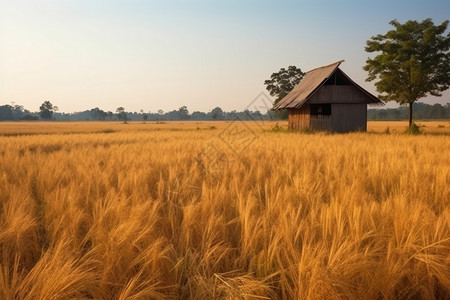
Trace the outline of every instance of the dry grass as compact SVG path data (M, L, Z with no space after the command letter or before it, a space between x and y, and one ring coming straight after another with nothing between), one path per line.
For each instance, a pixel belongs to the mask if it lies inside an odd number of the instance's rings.
M412 299L450 299L450 139L449 135L351 134L304 134L264 131L253 123L238 124L238 131L233 131L232 123L193 122L158 124L89 123L1 123L0 131L0 299L343 299Z
M386 132L387 128L391 133L401 133L405 132L408 127L408 121L368 121L368 132ZM445 134L450 135L450 120L432 121L420 121L413 120L418 125L420 129L423 133L434 134Z

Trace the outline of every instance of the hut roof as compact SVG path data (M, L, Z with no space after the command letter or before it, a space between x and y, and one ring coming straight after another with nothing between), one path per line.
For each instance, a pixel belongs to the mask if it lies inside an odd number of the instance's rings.
M273 107L274 110L281 109L287 109L300 108L338 69L340 64L345 61L340 59L340 61L308 71L296 87ZM341 70L340 70L345 77L356 87L362 91L367 97L367 103L375 105L383 105L383 102L357 84Z

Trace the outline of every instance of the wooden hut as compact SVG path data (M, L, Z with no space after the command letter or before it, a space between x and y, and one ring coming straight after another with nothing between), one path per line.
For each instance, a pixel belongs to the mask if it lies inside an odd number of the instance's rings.
M339 67L343 60L331 64L320 67L307 72L298 85L287 95L274 106L273 110L287 109L289 113L288 125L290 130L319 130L335 132L366 131L367 125L367 105L385 105L380 100L357 84L344 73Z

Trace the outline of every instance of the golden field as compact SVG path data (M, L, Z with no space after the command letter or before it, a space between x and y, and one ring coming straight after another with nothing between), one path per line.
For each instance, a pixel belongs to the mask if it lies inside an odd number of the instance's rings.
M364 299L450 299L450 122L417 122L425 134L414 136L402 134L407 123L369 122L368 133L334 134L314 133L295 133L271 130L275 123L231 122L191 122L157 123L71 122L0 123L0 299Z

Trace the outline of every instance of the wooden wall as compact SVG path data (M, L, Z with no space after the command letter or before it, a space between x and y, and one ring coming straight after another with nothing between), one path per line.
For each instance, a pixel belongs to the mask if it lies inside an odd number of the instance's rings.
M367 130L367 103L343 104L331 104L331 116L310 116L310 105L306 102L299 110L289 109L288 128L291 130L304 130L309 129L323 131L321 130L336 132L365 131Z
M311 130L324 131L332 131L332 116L330 115L320 115L316 116L311 116L310 125Z
M310 107L308 103L306 103L299 109L289 109L288 126L290 130L302 130L309 129L310 127Z
M367 127L367 104L332 104L331 108L332 114L331 123L332 131L337 132L364 131L366 131Z
M370 98L358 88L352 85L324 85L319 88L319 90L307 101L312 104L319 103L364 103L371 102Z

